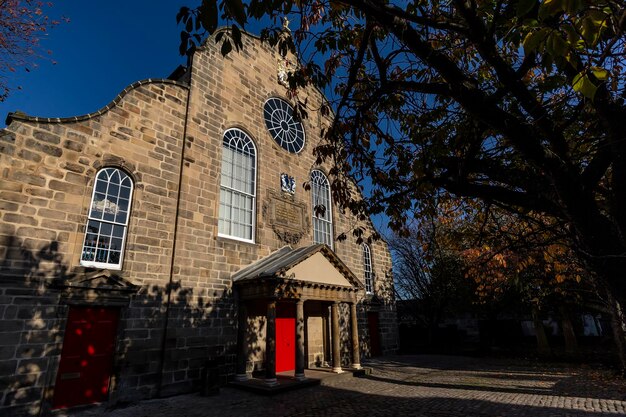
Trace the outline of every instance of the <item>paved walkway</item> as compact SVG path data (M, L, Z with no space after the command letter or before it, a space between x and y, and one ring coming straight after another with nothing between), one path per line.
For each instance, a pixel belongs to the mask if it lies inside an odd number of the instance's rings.
M626 380L615 378L610 373L587 366L574 367L505 360L425 355L390 357L366 363L374 369L371 375L360 378L342 376L324 379L322 385L279 394L271 397L262 396L229 388L222 388L219 396L203 397L193 394L143 402L128 407L109 410L95 408L73 413L71 417L196 417L219 416L360 416L497 417L509 416L568 417L626 416Z

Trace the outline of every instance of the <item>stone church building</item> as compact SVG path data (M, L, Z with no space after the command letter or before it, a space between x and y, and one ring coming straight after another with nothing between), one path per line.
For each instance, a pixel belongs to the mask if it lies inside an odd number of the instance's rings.
M170 78L142 80L127 87L109 105L93 113L67 118L45 118L9 113L6 129L0 131L0 346L1 415L45 415L52 410L94 403L130 401L197 390L211 378L221 383L260 376L268 386L278 384L277 372L303 379L310 368L326 367L331 371L360 367L361 358L394 352L398 345L390 254L385 241L358 244L350 232L358 225L373 234L373 224L356 219L333 203L327 165L318 165L312 151L320 141L320 129L332 122L318 111L325 97L313 87L298 93L307 99L308 118L296 119L283 76L290 63L256 37L243 35L244 49L223 58L213 38L194 54L190 68L177 70ZM335 238L345 232L350 238L340 241Z

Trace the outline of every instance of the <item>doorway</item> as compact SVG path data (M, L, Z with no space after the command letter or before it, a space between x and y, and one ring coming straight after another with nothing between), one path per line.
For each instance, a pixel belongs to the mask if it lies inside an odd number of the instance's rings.
M276 332L276 372L295 371L295 336L296 331L295 304L291 303L277 303Z
M378 312L367 312L368 323L368 327L370 339L371 356L373 357L382 355L381 345L380 341L379 320L379 316Z
M105 401L108 397L119 317L119 309L102 307L87 307L71 306L69 310L62 351L54 391L53 408L57 409L95 403Z

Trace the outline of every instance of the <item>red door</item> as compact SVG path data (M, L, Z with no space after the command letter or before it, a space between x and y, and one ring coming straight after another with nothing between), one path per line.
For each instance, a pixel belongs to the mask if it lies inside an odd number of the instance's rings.
M295 304L277 304L276 332L276 372L291 371L295 369L295 326L296 322L295 315Z
M371 356L378 356L382 355L380 340L379 325L379 317L377 312L368 312L368 327L370 339Z
M108 394L119 315L119 309L99 307L70 307L61 356L54 392L53 408L63 408L100 402L107 399Z

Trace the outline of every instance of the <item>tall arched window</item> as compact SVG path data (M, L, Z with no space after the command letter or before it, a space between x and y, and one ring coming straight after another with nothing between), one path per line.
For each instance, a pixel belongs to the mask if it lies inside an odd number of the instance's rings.
M97 174L92 196L85 236L81 256L81 265L93 267L112 269L121 269L133 191L133 183L130 177L120 169L109 167L100 170Z
M223 152L221 174L220 203L218 229L218 235L250 242L254 242L256 179L256 148L250 137L240 129L233 128L226 131L223 138Z
M372 265L371 252L370 247L366 244L362 244L363 254L364 279L364 282L366 293L370 294L373 293L373 274Z
M316 243L326 243L332 250L333 244L332 209L330 190L328 179L320 170L312 170L311 175L312 205L313 211L313 241Z

